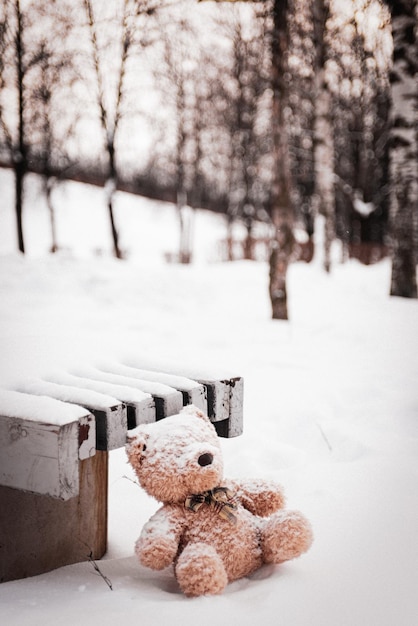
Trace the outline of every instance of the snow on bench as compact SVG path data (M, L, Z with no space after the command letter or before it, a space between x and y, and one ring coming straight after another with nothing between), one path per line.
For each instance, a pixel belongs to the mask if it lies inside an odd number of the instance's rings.
M172 363L158 364L136 359L125 363L109 362L98 367L80 367L72 373L56 372L43 379L24 379L15 391L0 390L0 549L0 582L31 576L68 564L102 557L107 549L107 504L109 451L125 445L128 429L178 413L184 405L193 403L207 413L220 436L231 437L241 434L243 417L243 379L226 373L221 376L195 368L181 368Z
M0 484L6 486L50 495L65 500L79 494L79 460L87 459L95 454L95 419L84 407L66 403L47 397L34 397L28 394L5 390L0 390Z
M121 375L130 378L137 378L146 381L152 381L166 385L175 389L181 392L183 396L183 404L188 405L193 404L198 408L206 412L207 410L206 390L204 386L196 381L186 377L159 371L152 371L144 369L132 367L115 362L108 362L100 365L99 369L104 372Z
M151 394L129 386L107 382L95 379L67 373L68 372L59 372L47 377L48 381L57 384L92 390L104 394L109 394L126 405L127 413L127 428L130 430L141 424L154 422L156 419L156 406L155 401Z
M226 437L234 437L242 434L243 416L243 403L244 381L242 377L235 376L230 372L221 372L219 367L214 371L199 364L184 365L168 360L157 360L131 357L127 359L124 366L140 371L144 369L151 373L165 372L165 375L175 375L184 379L193 380L205 387L207 404L206 410L208 415L215 426L219 435Z
M156 412L156 419L158 420L171 415L177 414L183 406L183 397L180 391L163 383L144 380L137 377L131 377L107 372L91 367L83 367L73 373L81 377L108 383L132 387L153 396L155 402Z
M76 404L86 407L96 418L96 450L111 450L122 447L126 443L127 421L127 413L125 405L114 397L91 390L68 385L61 385L39 379L30 379L19 386L18 391L39 396L46 396L69 403Z

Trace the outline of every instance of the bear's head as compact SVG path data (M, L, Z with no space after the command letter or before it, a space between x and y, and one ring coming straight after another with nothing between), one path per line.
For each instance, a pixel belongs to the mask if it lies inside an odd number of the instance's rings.
M131 431L128 436L127 453L129 461L134 469L141 485L149 495L164 503L176 503L184 501L187 496L215 488L222 481L223 469L222 454L218 437L214 428L209 419L200 410L193 406L187 406L177 415L171 416L154 423L140 426Z

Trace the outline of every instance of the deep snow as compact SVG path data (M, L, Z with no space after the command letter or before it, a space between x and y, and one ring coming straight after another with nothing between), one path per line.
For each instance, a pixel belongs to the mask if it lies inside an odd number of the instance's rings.
M113 584L112 592L88 561L40 576L0 585L0 623L12 626L36 625L140 623L145 626L173 623L188 626L231 623L297 626L413 626L418 623L418 465L418 302L388 297L390 266L388 260L367 268L353 261L335 265L331 276L324 275L319 262L291 265L288 278L290 322L270 321L267 265L262 262L217 263L219 239L225 235L223 219L205 212L197 212L195 224L195 263L188 267L165 263L164 254L175 251L178 237L174 208L118 193L118 217L123 245L131 254L126 262L110 259L107 222L101 190L68 183L56 194L58 238L66 250L55 256L48 256L49 236L46 210L31 181L25 217L28 253L24 258L15 252L11 174L0 170L0 382L7 387L27 378L98 363L103 359L166 358L230 369L245 378L245 429L242 437L222 441L227 475L275 478L285 486L289 506L301 509L312 521L316 540L308 555L279 567L265 567L254 576L231 584L222 596L188 600L179 593L170 570L156 574L139 566L131 554L141 527L158 506L134 483L123 449L111 453L108 555L97 565Z

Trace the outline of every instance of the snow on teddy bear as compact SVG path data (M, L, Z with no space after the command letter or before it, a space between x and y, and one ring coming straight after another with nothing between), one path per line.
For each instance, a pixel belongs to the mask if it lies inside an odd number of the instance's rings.
M248 575L256 570L264 563L280 563L299 556L310 547L312 536L310 524L300 512L284 510L284 497L281 489L277 484L261 480L227 480L223 478L223 463L219 439L211 422L199 409L188 406L179 415L171 416L155 423L137 427L129 436L127 454L141 485L147 493L161 502L162 506L144 526L135 547L136 555L144 566L160 571L174 563L174 572L180 587L187 596L221 593L227 583Z

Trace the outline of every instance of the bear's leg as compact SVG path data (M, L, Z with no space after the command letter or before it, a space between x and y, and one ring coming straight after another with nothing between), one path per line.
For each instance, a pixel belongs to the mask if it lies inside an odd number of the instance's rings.
M188 596L199 596L209 594L216 594L222 592L228 581L224 565L221 558L212 546L202 543L189 543L181 554L177 562L175 569L176 578L183 592Z
M269 519L262 523L262 545L264 562L277 564L297 557L308 550L311 545L313 538L311 526L304 516L297 511L280 511L270 517Z

